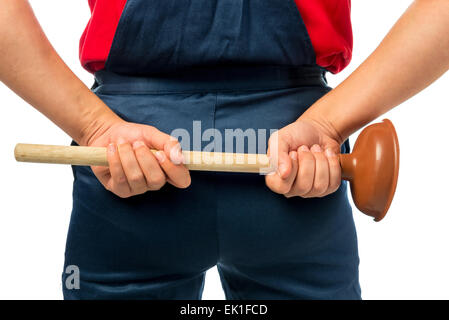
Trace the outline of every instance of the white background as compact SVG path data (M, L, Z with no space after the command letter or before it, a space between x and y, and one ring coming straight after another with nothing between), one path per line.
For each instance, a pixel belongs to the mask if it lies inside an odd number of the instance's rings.
M361 262L360 277L364 299L449 299L449 259L448 255L449 231L448 187L449 173L447 169L449 154L447 143L449 73L422 93L386 115L396 126L401 146L401 172L396 197L386 219L377 225L369 218L354 210L358 232ZM0 119L0 155L1 167L0 200L0 299L62 299L60 277L62 271L65 240L71 209L71 171L69 167L52 165L22 164L14 162L13 153L14 145L18 142L58 144L67 144L71 140L61 130L15 95L0 82L0 104L3 115ZM71 0L57 1L41 0L32 2L36 14L52 43L63 58L76 74L88 85L92 85L92 76L81 68L78 61L78 40L89 17L87 1ZM352 13L355 41L353 63L338 76L329 76L330 83L333 87L350 74L375 48L389 29L411 2L410 0L384 0L370 1L354 0ZM204 295L205 299L224 299L216 269L208 273Z

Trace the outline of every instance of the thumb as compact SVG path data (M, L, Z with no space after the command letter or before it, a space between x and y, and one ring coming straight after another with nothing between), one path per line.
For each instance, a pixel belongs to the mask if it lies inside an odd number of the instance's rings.
M289 136L284 134L280 131L277 131L270 136L269 142L268 155L272 164L275 167L278 174L282 179L288 178L292 170L292 164L290 156L289 158L290 144L290 140Z
M169 143L170 141L171 136L160 131L156 128L151 126L144 125L143 127L142 125L142 135L146 144L150 148L158 150L164 150L165 145Z
M176 162L178 164L184 161L181 151L181 145L177 139L167 134L160 131L156 128L151 126L144 126L142 134L144 138L145 142L149 148L155 149L159 151L164 151L166 155L172 162Z

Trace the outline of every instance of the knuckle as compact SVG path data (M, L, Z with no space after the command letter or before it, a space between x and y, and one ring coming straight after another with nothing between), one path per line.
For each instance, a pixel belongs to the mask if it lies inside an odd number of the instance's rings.
M126 176L119 176L117 179L117 184L122 185L127 183L127 179Z
M115 194L119 197L123 199L129 198L131 195L130 193L126 192L120 192L118 191L113 193Z
M323 195L327 190L328 186L326 184L322 183L319 183L315 185L313 189L313 193L319 195Z
M271 186L273 184L274 178L273 180L274 174L269 174L265 176L265 182L267 186Z
M271 176L267 176L266 180L266 184L270 190L274 191L273 192L281 194L282 193L280 189L280 179L274 175L269 175Z
M329 189L331 193L335 192L339 189L341 182L339 181L335 183L334 183L329 186Z
M164 184L165 184L166 180L165 176L161 173L158 173L151 175L148 182L152 186L161 188Z
M280 194L286 194L290 191L290 187L281 180L278 176L279 175L273 174L275 175L270 175L266 177L266 184L269 189L274 192Z
M281 193L278 187L278 184L273 181L269 180L267 180L266 184L268 188L272 191L276 193L281 194L282 192Z
M331 188L330 188L322 195L325 196L332 194L337 191L337 189Z
M153 126L147 125L146 125L142 127L143 131L143 133L146 137L150 137L154 135L158 130L158 129Z
M284 183L278 183L276 187L277 193L282 194L286 194L290 191L290 187Z
M292 140L292 136L290 131L289 130L281 129L279 132L279 138L283 140L290 141Z
M142 173L136 173L132 174L129 178L129 181L132 183L138 183L142 181L144 176L143 175Z
M297 187L297 191L299 195L304 195L310 192L311 188L311 184L310 183L300 182Z
M163 187L163 183L162 185L153 185L149 186L148 190L151 191L158 191Z
M282 129L273 133L270 137L268 143L269 146L275 147L278 143L280 141L284 141L288 143L290 143L292 139L291 133L287 130Z

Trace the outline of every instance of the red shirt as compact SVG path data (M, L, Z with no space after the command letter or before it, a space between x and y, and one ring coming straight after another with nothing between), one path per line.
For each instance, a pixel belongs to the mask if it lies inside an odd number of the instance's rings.
M305 24L315 51L317 64L334 73L338 73L348 65L352 56L353 41L350 14L351 0L294 0ZM80 41L80 59L82 64L88 71L93 72L103 69L108 56L121 15L127 0L88 0L91 9L92 15Z

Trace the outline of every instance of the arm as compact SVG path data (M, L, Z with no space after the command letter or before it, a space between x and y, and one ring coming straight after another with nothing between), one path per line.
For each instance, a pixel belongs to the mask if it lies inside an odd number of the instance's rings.
M181 187L189 186L190 178L187 169L182 165L176 166L170 160L164 161L172 154L180 154L170 151L179 149L179 144L154 127L128 123L121 119L81 82L65 64L52 47L42 30L26 0L0 0L0 80L25 100L50 119L81 145L109 146L108 151L109 168L93 168L93 171L106 188L123 197L158 189L169 179L172 184ZM157 154L157 160L149 150L150 147L165 151Z
M309 118L325 126L339 142L343 142L351 134L384 113L410 98L428 86L441 76L449 69L449 0L416 0L399 20L372 55L347 79L317 103L304 114L304 118Z
M340 183L341 174L336 155L342 142L351 134L369 122L413 96L431 84L449 69L449 0L416 0L394 26L379 46L359 68L337 87L318 101L310 108L294 123L280 130L270 144L270 149L274 148L276 139L278 153L275 157L279 164L279 174L267 177L267 184L273 191L290 196L316 197L326 195L335 191ZM292 157L299 160L292 161Z
M37 21L27 1L21 0L0 0L0 80L66 132L79 144L87 145L94 132L106 127L99 124L116 122L121 120L75 76L58 55L49 42Z

